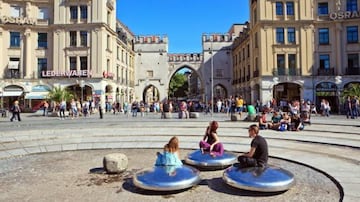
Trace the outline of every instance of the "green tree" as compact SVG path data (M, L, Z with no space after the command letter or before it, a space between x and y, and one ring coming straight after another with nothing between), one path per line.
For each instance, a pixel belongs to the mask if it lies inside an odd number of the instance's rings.
M360 97L360 84L358 83L354 84L350 84L346 89L345 88L342 94L343 99L344 98L348 96L355 96Z
M186 95L186 93L187 87L185 87L189 84L187 82L187 78L184 74L178 73L176 73L171 79L169 86L169 97L173 97L178 96L178 97ZM182 91L184 93L181 93ZM180 90L181 92L179 92Z
M73 94L65 89L63 89L60 87L55 87L49 92L48 97L49 99L53 101L58 102L58 103L63 100L67 101L67 102L71 100L74 96Z

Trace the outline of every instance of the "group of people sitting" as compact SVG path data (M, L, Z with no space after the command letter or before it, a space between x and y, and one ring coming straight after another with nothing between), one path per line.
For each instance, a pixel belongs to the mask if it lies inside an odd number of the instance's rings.
M259 129L270 129L280 131L300 131L304 129L304 122L302 117L298 113L289 115L291 114L284 112L282 115L279 111L274 111L270 121L267 120L267 115L264 111L259 117L259 122L258 120Z
M254 138L252 139L250 151L238 157L239 162L241 167L266 167L268 159L268 148L266 140L261 136L259 134L259 128L255 123L249 127L248 132L250 138ZM199 148L203 154L208 153L215 158L224 155L224 146L220 141L217 132L218 126L218 122L212 120L209 125L206 129L203 139L199 143ZM157 153L157 158L154 166L179 166L184 165L180 159L179 154L179 139L175 136L170 139L170 140L164 147L163 153Z

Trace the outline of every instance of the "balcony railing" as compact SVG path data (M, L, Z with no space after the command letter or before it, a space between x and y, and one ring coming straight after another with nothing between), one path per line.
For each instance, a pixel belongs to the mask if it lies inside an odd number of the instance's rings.
M274 68L273 73L274 76L301 76L301 73L299 68L288 68L290 69L284 68Z
M346 74L349 75L360 75L360 67L348 67L346 70Z
M318 71L318 76L334 76L335 74L335 68L319 68Z

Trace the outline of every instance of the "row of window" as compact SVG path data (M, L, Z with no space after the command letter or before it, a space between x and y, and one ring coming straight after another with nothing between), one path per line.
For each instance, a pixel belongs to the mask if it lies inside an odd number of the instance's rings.
M286 15L293 16L295 12L294 7L294 2L290 1L283 3L285 2L281 2L280 1L276 2L276 15L280 16L284 15L284 11L286 8ZM285 5L285 9L284 7Z
M330 69L331 65L330 64L330 55L328 54L322 54L320 55L319 56L319 68L322 69ZM348 68L359 68L359 54L348 54L347 57Z
M25 9L23 7L19 6L10 6L10 16L13 17L17 18L18 17L22 17L26 16ZM48 8L44 7L39 7L38 10L39 10L38 15L38 19L48 19L49 17L49 12Z
M318 15L328 15L329 13L329 7L328 2L319 2L318 5L318 9L317 7L318 13ZM346 11L358 11L358 5L357 0L347 0L346 3Z
M347 25L346 30L347 43L358 43L359 39L358 41L359 35L358 30L358 26L348 26ZM329 44L330 36L329 32L329 28L319 28L319 33L318 31L319 37L319 44L321 45L325 45Z
M69 7L70 11L70 19L75 20L77 20L79 16L80 18L80 19L84 20L88 18L88 9L87 5L80 5L78 6L71 6ZM10 7L10 16L13 17L22 17L26 16L25 10L24 7L13 5L11 6ZM39 7L38 10L39 10L38 15L38 19L48 19L49 17L49 9L46 7ZM80 12L80 16L79 14Z
M346 30L347 43L358 43L359 41L359 35L358 26L348 26L347 25ZM329 32L329 28L319 28L318 30L319 44L321 45L325 45L329 44L330 37ZM281 27L277 27L279 28L276 28L276 43L279 44L283 44L285 43L285 28ZM287 28L287 42L291 44L292 43L296 43L296 41L295 28L291 27Z
M70 46L77 46L78 43L77 38L78 40L78 35L79 33L80 41L80 46L87 47L88 41L87 43L88 33L87 31L71 31L69 32L70 38ZM10 47L12 48L16 48L20 47L21 37L21 33L19 32L10 32ZM47 33L38 33L38 48L47 48L48 42L47 37Z
M70 19L75 20L77 20L79 16L80 18L80 19L84 20L88 18L88 10L86 5L81 5L79 6L70 6ZM80 11L80 17L78 14Z

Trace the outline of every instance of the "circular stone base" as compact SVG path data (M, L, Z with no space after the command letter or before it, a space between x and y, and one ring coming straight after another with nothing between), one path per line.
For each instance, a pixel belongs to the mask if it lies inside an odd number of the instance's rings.
M264 192L275 192L284 191L290 189L294 184L294 177L292 173L284 169L270 166L265 168L258 167L240 168L236 166L232 166L225 170L223 174L223 180L229 185L238 188L246 190Z
M233 154L225 152L222 156L218 156L214 157L209 154L209 152L202 153L201 150L196 150L195 152L189 153L185 159L185 162L188 164L199 167L204 168L214 169L215 168L225 168L231 165L236 161L237 157Z
M155 166L155 167L141 171L137 173L133 176L133 181L134 185L140 188L148 190L159 191L172 191L186 189L198 184L200 181L199 173L201 173L196 169L191 167L185 166Z

